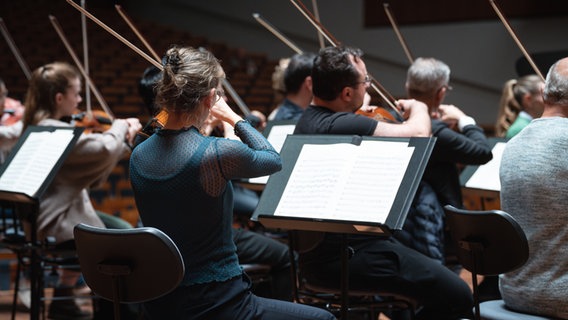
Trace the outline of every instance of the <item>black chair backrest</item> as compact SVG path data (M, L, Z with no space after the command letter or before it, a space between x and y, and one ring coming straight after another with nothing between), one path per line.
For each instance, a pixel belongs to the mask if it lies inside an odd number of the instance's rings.
M120 303L138 303L148 301L162 296L174 290L183 279L185 269L182 257L176 245L166 234L155 228L148 227L129 229L108 229L98 228L79 223L74 229L74 234L80 266L86 283L95 293L103 298L116 302L113 287L113 275L120 278L120 293L118 298Z
M492 210L480 211L460 209L448 205L444 207L446 214L446 219L452 239L456 244L457 256L463 267L480 275L496 275L517 269L527 261L529 254L529 246L524 231L512 216L502 210ZM474 250L475 256L471 255Z

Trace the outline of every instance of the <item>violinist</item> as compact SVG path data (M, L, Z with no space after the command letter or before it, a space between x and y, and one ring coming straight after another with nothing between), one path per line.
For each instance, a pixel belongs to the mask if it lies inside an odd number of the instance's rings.
M471 292L467 284L455 274L443 265L403 245L392 237L381 237L362 235L347 235L348 245L351 249L352 255L349 260L349 289L369 291L373 290L387 292L410 298L418 303L416 319L457 319L470 317L473 304ZM430 121L425 104L414 100L398 100L397 105L408 118L405 123L397 124L382 122L354 113L362 104L370 82L367 76L366 66L359 49L344 47L328 47L321 49L314 62L312 76L314 103L303 114L296 125L294 134L340 134L351 135L409 137L411 136L426 137L430 135ZM340 247L344 239L339 235L327 232L321 242L311 250L300 255L302 270L309 282L325 284L329 286L337 285L340 278L341 262Z
M141 128L138 118L115 119L109 130L102 133L83 133L41 199L37 221L38 239L55 238L57 247L74 248L73 229L76 224L83 223L99 227L106 227L97 215L89 197L88 188L103 183L118 162L130 149L128 145ZM76 68L64 62L54 62L40 67L33 71L25 101L24 129L30 126L72 126L58 119L71 115L77 111L78 104L82 101L81 94L81 76ZM53 319L89 319L91 314L80 309L73 300L61 299L54 299L49 306L48 318ZM53 293L54 297L71 296L80 273L64 269L60 275L60 279Z
M540 117L544 108L544 104L542 96L542 91L544 84L540 77L535 74L531 74L516 79L512 79L506 82L503 87L500 103L499 113L496 126L496 136L503 137L510 139L517 134L534 119Z
M232 237L233 197L232 179L255 177L273 173L281 169L281 157L261 134L232 110L221 96L221 86L225 74L219 62L210 52L189 47L172 47L165 53L163 78L158 82L156 100L169 114L167 123L134 149L130 162L130 174L137 205L143 224L161 229L169 235L178 246L183 256L186 268L183 281L175 290L158 299L143 304L147 319L334 319L333 315L322 309L284 301L262 298L252 294L250 281L239 265L237 250ZM231 126L241 141L207 136L202 133L205 120L210 114Z
M469 165L483 165L492 159L491 148L482 128L477 125L474 119L466 114L460 109L454 105L442 104L451 87L449 86L450 70L447 64L434 58L417 58L410 67L407 73L406 88L408 97L423 102L427 105L432 124L432 134L437 140L425 173L423 178L430 183L436 192L442 205L450 204L459 208L463 208L463 202L459 180L458 163Z
M23 115L24 109L23 105L18 101L9 97L8 96L8 91L4 81L0 77L0 164L4 162L8 154L17 141L21 134L23 125L21 119Z
M260 232L256 232L246 229L233 227L232 232L240 264L261 264L271 266L270 274L273 284L268 294L260 293L271 298L292 301L292 283L290 277L290 262L288 245L269 237ZM155 90L156 86L162 78L162 73L158 68L151 66L146 69L138 83L139 94L150 114L156 114L158 108L155 104ZM233 215L242 216L248 220L258 204L259 198L257 193L237 184L233 184ZM220 127L223 132L217 133L226 138L238 139L230 125L214 117L210 114L204 122L202 132L207 136L212 136ZM147 135L152 135L157 128L150 125L147 129Z
M450 250L446 249L443 205L448 204L463 208L463 203L459 178L458 162L467 165L484 164L492 159L491 149L482 128L475 124L475 120L453 105L442 104L449 90L450 68L442 61L432 58L416 58L408 69L405 87L409 98L424 102L428 107L432 125L432 135L437 139L418 190L408 214L402 230L396 233L397 239L406 245L443 263Z
M283 72L284 92L285 96L283 100L275 110L272 120L295 120L299 119L304 110L310 105L312 98L312 92L311 75L313 60L316 55L311 52L304 52L292 56Z

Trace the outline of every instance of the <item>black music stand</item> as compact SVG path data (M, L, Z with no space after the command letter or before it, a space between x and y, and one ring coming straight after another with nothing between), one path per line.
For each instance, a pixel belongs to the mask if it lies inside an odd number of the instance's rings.
M13 205L17 218L30 223L30 234L26 235L27 246L30 258L30 266L31 270L30 281L31 304L30 313L30 319L34 320L39 319L39 314L41 291L40 282L43 278L40 263L39 252L45 247L45 243L37 239L37 227L36 220L39 213L40 198L49 186L59 169L77 141L84 128L65 127L29 126L22 135L12 150L7 160L0 168L0 199Z
M385 138L339 135L288 135L281 151L283 166L281 171L270 176L257 207L251 219L259 222L269 228L329 232L343 234L343 244L341 248L341 307L342 319L347 319L348 301L348 260L349 252L345 235L351 233L370 234L378 236L389 236L394 229L401 229L403 225L434 145L436 138ZM378 200L388 204L378 205L369 198L357 199L358 192L351 189L361 183L369 183L369 175L372 181L364 187L364 192L379 197L386 189L395 191ZM338 192L339 197L324 191L340 189L351 186ZM349 208L348 203L356 203L358 207L357 212L347 212L355 209ZM380 176L373 176L366 166L376 169ZM336 203L340 210L327 206L328 203ZM383 166L389 169L381 171L376 166ZM350 172L344 175L335 174L339 172Z

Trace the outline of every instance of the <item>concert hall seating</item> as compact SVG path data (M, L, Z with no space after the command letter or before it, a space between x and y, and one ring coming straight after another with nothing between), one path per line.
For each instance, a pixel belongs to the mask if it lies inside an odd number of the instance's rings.
M8 1L0 3L0 14L24 60L31 71L44 64L55 61L74 62L49 21L48 15L52 15L57 19L76 54L83 61L83 41L81 19L81 13L64 2L43 0L35 1L24 0L22 1ZM277 62L269 60L265 53L249 52L243 48L233 48L221 43L215 43L193 33L131 17L134 25L158 54L162 54L171 44L190 45L196 47L205 47L212 51L221 61L230 83L249 109L269 114L275 104L271 80L271 75ZM138 81L144 70L150 63L98 25L87 19L87 27L89 75L116 118L137 117L144 124L150 117L138 94ZM93 189L93 201L97 209L126 218L131 224L136 225L135 208L131 194L124 190L125 183L119 180L128 180L127 175L119 176L112 174L108 183L99 190ZM27 79L6 41L1 40L0 49L4 57L0 77L5 81L11 96L23 101L27 87ZM113 6L105 2L100 3L90 2L87 7L88 11L123 37L145 52L149 52L132 30L120 16ZM100 104L91 92L92 109L100 109ZM128 171L128 159L118 166ZM241 114L232 98L228 96L230 104ZM123 186L118 195L115 189L117 185ZM81 108L86 107L83 101Z

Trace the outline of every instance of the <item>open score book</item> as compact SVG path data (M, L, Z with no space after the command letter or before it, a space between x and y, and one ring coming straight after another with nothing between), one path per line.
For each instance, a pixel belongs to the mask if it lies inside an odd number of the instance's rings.
M270 228L340 232L357 232L364 229L368 231L374 228L375 232L388 232L392 229L401 229L419 184L434 144L436 138L384 138L341 135L288 135L282 148L281 154L283 165L282 170L271 175L262 194L258 205L251 219L257 221Z
M22 136L12 151L6 162L2 167L0 171L0 192L4 192L22 194L31 198L39 197L40 189L46 188L49 182L49 177L53 176L78 138L83 129L79 128L35 127L30 127Z
M377 222L384 223L389 213L414 149L406 143L383 141L363 141L359 146L347 143L318 145L307 144L303 146L295 166L274 214L276 216L295 216L319 219L328 219Z

